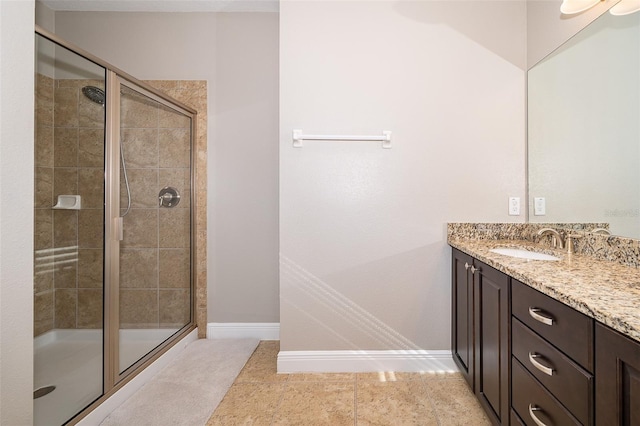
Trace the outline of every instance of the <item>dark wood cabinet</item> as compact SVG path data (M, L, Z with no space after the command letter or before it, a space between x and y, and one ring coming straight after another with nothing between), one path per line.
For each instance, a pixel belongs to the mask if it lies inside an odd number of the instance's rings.
M510 311L509 296L510 280L508 276L489 266L476 261L473 275L474 289L474 306L475 358L475 392L477 397L494 424L508 423L510 405L509 400L509 369Z
M537 426L544 425L627 426L640 425L640 343L600 323L571 307L493 268L454 248L452 252L452 348L453 358L492 422L497 425L518 425Z
M473 263L472 257L453 248L452 255L452 350L453 358L470 387L474 390L474 360L473 323L473 281L470 267Z
M512 278L511 283L512 334L512 374L511 378L512 406L525 424L535 426L541 420L543 424L552 425L576 424L594 425L594 378L593 374L594 328L594 320L566 305Z
M510 332L509 289L509 277L493 268L455 249L452 256L452 346L453 358L494 424L508 424L509 412L509 338Z
M640 425L640 343L633 340L603 325L598 323L595 330L596 344L596 367L595 371L596 383L596 422L597 426L620 425Z

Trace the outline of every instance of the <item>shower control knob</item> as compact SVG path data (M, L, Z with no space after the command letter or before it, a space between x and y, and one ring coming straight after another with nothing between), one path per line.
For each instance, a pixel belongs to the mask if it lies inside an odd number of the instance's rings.
M161 189L158 196L159 202L159 207L163 207L170 208L175 207L180 201L180 195L176 189L172 187L166 187Z

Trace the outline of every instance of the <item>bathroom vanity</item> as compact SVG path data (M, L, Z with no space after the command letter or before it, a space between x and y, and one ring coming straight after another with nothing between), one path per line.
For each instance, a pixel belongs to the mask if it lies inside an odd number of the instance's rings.
M468 383L493 423L505 425L640 425L640 269L611 262L602 261L583 255L569 255L559 250L547 249L528 241L454 238L449 237L449 243L452 247L452 350L454 359ZM495 253L490 250L505 246L534 251L545 251L556 256L558 261L544 261L516 258Z

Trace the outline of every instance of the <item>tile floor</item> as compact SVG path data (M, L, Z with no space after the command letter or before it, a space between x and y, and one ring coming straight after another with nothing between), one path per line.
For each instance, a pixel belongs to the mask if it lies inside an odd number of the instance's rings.
M460 374L382 373L335 374L276 374L276 359L279 348L279 341L262 341L245 366L226 395L209 420L206 426L223 425L438 425L469 425L478 426L491 424Z

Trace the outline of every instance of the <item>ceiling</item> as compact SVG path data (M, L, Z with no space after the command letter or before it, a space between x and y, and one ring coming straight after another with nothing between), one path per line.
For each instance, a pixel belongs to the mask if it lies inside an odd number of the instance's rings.
M279 12L279 0L38 0L47 7L56 11L111 11L134 12Z

